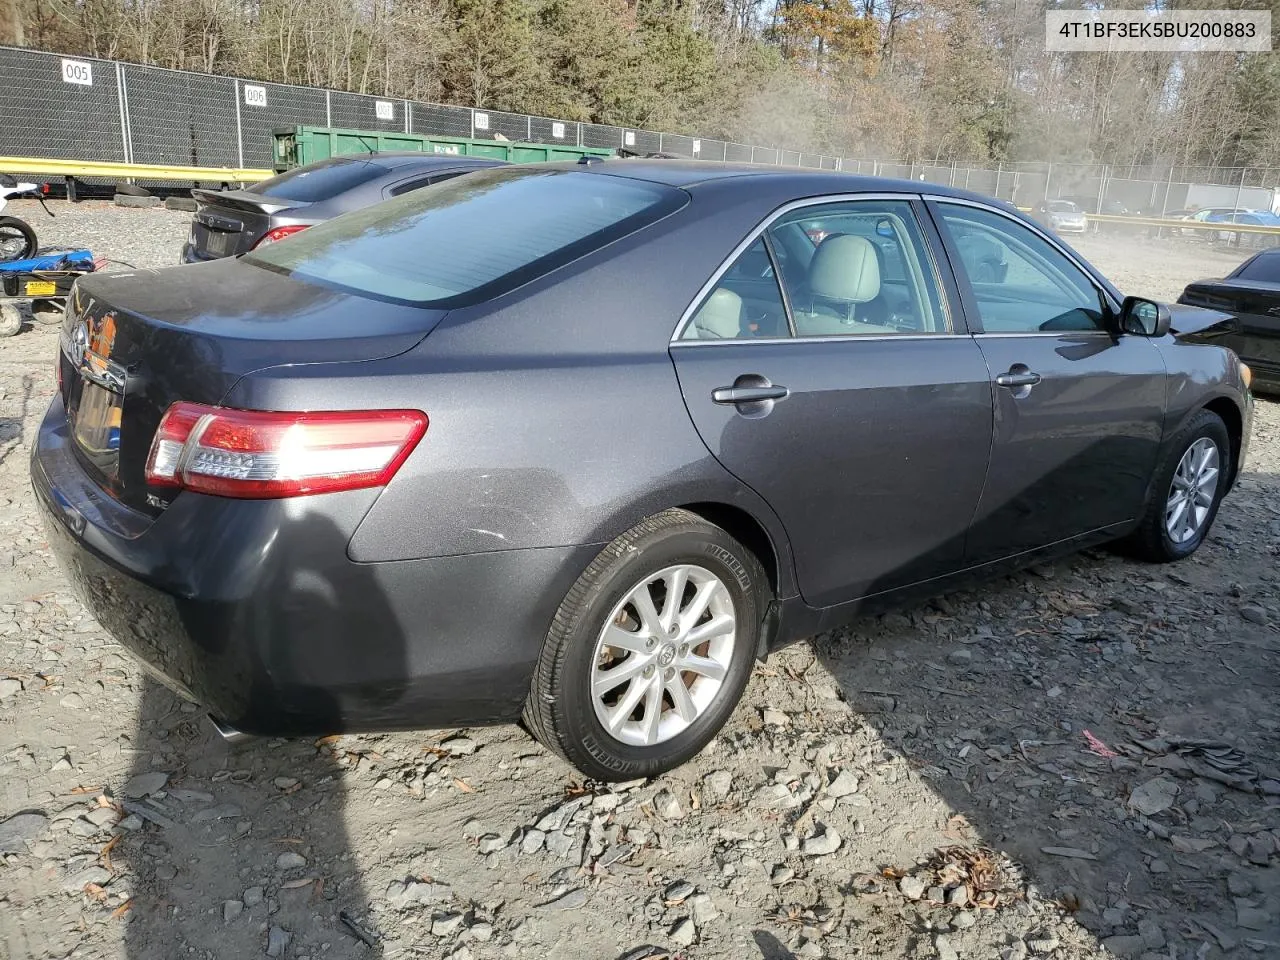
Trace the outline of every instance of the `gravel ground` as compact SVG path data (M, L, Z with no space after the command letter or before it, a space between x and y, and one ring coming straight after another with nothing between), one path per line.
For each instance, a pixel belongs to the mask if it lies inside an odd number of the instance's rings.
M222 745L192 709L149 681L72 598L45 547L26 479L26 448L51 393L55 330L37 325L0 344L0 956L15 958L332 957L571 958L916 958L1129 957L1162 960L1280 956L1280 699L1277 695L1280 523L1280 406L1260 402L1247 471L1202 550L1178 566L1144 567L1097 550L798 644L758 668L733 721L701 757L660 780L597 789L512 727ZM26 209L48 243L89 243L97 252L142 266L174 262L188 217L85 203L49 221ZM1193 246L1087 237L1077 245L1127 291L1172 298L1186 281L1231 267L1238 258Z

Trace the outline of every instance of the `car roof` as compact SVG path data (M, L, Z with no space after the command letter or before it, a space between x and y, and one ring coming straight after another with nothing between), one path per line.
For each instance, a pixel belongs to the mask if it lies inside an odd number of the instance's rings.
M931 182L880 177L834 171L758 164L694 160L619 159L584 164L572 161L548 164L543 166L657 182L675 187L691 187L699 184L737 179L769 182L771 186L796 189L798 195L812 193L817 186L822 193L867 193L871 192L920 193L965 199L1012 208L1012 204L992 197Z
M406 168L425 169L436 167L458 167L473 166L477 168L506 165L508 161L491 158L471 157L452 154L439 154L405 150L340 155L334 158L358 162L363 161L390 169L402 170Z

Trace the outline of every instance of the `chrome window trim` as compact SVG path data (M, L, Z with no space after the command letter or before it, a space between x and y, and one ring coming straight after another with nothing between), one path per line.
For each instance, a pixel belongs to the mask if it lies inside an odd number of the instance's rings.
M1104 338L1114 340L1116 336L1109 331L1093 329L1089 330L1032 331L1012 332L1008 331L986 332L976 333L972 335L975 339L992 338L1026 338L1030 337L1077 338L1081 337L1095 339Z
M971 334L943 333L906 333L902 334L886 334L810 336L779 338L752 338L746 337L736 338L677 340L671 343L671 347L696 347L719 346L727 344L811 344L831 341L838 342L852 342L922 340L936 341L943 340L964 340L973 339Z
M1118 313L1121 304L1115 302L1107 290L1099 285L1090 269L1081 260L1055 238L1033 221L1025 220L998 207L964 198L933 194L924 194L923 199L928 202L972 207L996 214L1030 231L1045 241L1078 269L1112 311ZM1079 331L1084 333L1106 331Z
M910 203L923 197L918 193L875 192L871 193L843 193L803 198L791 201L775 209L740 242L701 288L683 312L668 345L698 343L698 340L681 340L682 335L699 306L741 255L781 217L794 210L808 207L858 201L892 200ZM915 339L964 336L969 334L957 334L941 270L915 209L911 212L915 218L938 291L941 311L948 330L944 333L811 336L788 338L730 338L702 341L707 344L734 343L771 343L800 341L809 342L881 339ZM790 326L793 322L784 290L782 294ZM775 266L775 279L782 290L783 281Z

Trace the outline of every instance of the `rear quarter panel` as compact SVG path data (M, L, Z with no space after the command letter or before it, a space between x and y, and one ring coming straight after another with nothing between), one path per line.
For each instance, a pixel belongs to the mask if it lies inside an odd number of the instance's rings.
M392 561L510 550L606 543L643 518L671 506L708 501L740 507L763 525L780 557L779 594L791 595L793 580L784 530L768 504L725 471L706 449L689 418L668 352L669 339L682 312L717 265L774 204L771 198L733 193L711 197L490 303L454 311L419 347L395 358L364 364L322 364L261 370L240 382L225 403L260 408L410 407L424 410L431 421L425 438L365 517L348 548L356 561Z

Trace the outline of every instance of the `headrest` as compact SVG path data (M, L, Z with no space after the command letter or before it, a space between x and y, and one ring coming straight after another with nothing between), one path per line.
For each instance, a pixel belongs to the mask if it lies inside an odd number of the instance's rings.
M980 262L984 259L1000 259L1002 251L995 241L985 236L974 233L957 235L956 241L959 252L967 265Z
M722 287L715 290L694 316L693 325L698 339L731 339L739 337L741 333L741 315L742 301L740 296L731 290Z
M809 267L809 288L814 297L843 302L862 303L875 299L880 294L880 273L878 257L872 243L864 237L852 235L830 236L817 247Z

